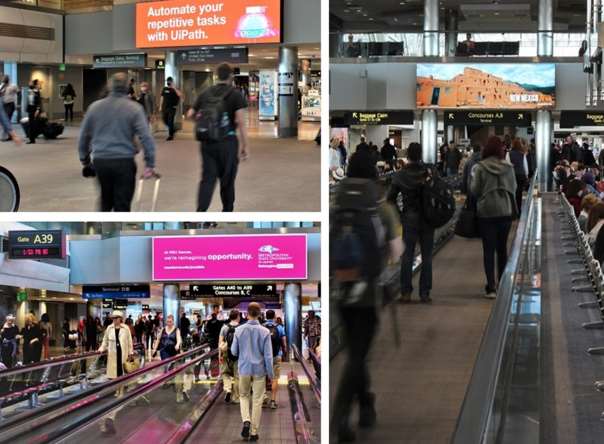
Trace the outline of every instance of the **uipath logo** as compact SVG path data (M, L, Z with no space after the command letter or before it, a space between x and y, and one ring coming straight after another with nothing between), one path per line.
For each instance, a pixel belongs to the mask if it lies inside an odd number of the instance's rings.
M266 246L262 246L259 248L259 252L265 253L272 254L276 252L280 251L278 248L271 245L264 245Z

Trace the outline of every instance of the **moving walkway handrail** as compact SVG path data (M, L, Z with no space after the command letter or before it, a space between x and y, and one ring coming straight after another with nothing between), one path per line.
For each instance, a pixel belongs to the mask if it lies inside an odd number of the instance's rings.
M116 387L128 384L129 381L134 380L145 373L179 360L185 359L199 352L203 349L209 347L209 344L205 343L191 350L163 360L152 362L147 366L140 368L133 372L92 387L71 397L67 397L59 401L51 403L8 419L0 425L0 443L5 442L10 442L15 439L18 439L24 428L31 430L41 427L55 420L64 415L91 404L104 397L99 392L108 391L113 391ZM11 430L7 430L10 426Z
M451 444L478 444L483 443L487 432L502 362L508 331L516 277L519 270L521 253L527 238L531 218L535 209L535 200L533 194L538 183L538 176L536 173L531 182L527 199L523 205L522 211L513 244L512 250L498 288L497 296L482 339L472 374L453 436L451 440Z
M126 393L122 396L115 399L95 411L88 414L76 421L65 425L37 438L36 440L28 441L32 444L40 443L46 443L54 440L67 438L66 435L76 433L84 427L93 423L109 412L128 402L153 390L157 387L174 378L177 374L198 363L213 356L218 354L218 350L214 349L203 353L203 354L168 371L148 382ZM190 355L193 350L183 355L177 355L178 358L183 359L185 355ZM159 361L159 365L165 365L169 360ZM175 360L171 357L171 361Z
M321 395L320 382L318 382L316 375L313 375L304 358L295 344L292 344L292 351L293 349L295 359L300 363L309 381L310 386L313 393L319 404L321 403Z

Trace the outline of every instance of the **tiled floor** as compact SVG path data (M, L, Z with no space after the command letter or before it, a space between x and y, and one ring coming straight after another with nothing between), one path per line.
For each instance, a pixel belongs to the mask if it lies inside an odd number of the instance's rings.
M481 241L453 238L436 256L434 262L434 282L432 296L434 302L430 305L415 303L388 308L381 313L379 333L375 340L370 357L372 389L377 394L378 425L372 430L360 433L359 442L402 443L448 443L452 435L486 324L491 311L492 302L483 298L484 282ZM345 353L340 353L331 363L331 400L335 392L334 383L338 381L344 365ZM397 350L394 340L394 315L400 331L401 347ZM354 418L351 424L357 424Z

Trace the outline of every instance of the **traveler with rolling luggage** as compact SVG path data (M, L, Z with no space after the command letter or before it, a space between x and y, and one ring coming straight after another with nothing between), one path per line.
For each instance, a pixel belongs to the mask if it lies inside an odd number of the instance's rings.
M239 161L247 160L249 154L245 110L247 103L239 91L233 86L234 72L229 64L223 63L217 69L218 83L209 88L198 97L193 107L188 113L188 118L195 118L196 124L196 139L201 142L202 168L202 176L199 187L197 211L205 212L209 209L217 179L220 181L220 193L224 212L230 212L234 211L235 191L235 183Z
M29 140L27 144L36 144L36 139L40 132L39 130L38 119L42 110L41 87L41 83L38 79L34 79L31 83L29 89L27 110L28 116L27 135Z
M96 175L101 189L101 211L116 211L125 212L130 211L136 183L136 169L135 156L138 150L133 140L137 135L143 146L146 167L142 176L146 179L157 176L154 170L155 162L155 144L143 108L126 96L128 89L126 74L118 73L111 78L111 93L105 98L94 102L88 110L82 124L79 146L79 156L84 168L83 175L87 177Z

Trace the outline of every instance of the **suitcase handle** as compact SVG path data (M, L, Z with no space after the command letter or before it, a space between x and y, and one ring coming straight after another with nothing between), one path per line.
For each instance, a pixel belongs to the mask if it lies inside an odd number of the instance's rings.
M152 178L157 180L161 179L161 175L159 173L155 172L153 172L153 174L149 177L147 178L143 176L145 175L141 175L140 180L147 180L152 179Z

